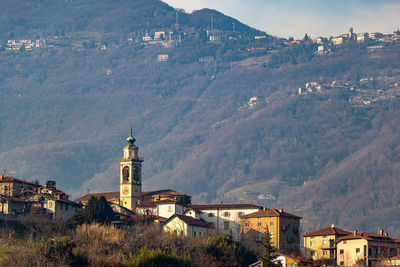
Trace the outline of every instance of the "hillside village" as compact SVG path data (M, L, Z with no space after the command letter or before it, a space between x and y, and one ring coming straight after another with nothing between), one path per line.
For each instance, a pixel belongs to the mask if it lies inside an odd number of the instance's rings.
M120 191L89 193L74 201L69 200L69 196L56 187L56 181L49 181L43 186L36 181L27 181L5 175L0 175L0 194L1 220L12 221L33 217L51 221L65 221L74 214L81 211L91 200L104 197L115 212L117 220L112 222L114 226L121 229L128 229L133 225L144 222L162 225L162 230L176 235L194 238L206 237L214 235L223 235L243 244L261 256L264 252L265 233L267 228L272 244L279 251L277 259L283 266L293 267L315 264L323 266L354 266L361 263L365 266L374 266L396 262L400 254L400 239L391 236L382 229L375 233L366 233L361 230L347 231L333 225L322 229L303 233L301 225L302 217L292 214L281 208L268 207L250 203L230 203L198 204L192 203L189 195L169 189L142 191L142 164L144 160L139 154L139 148L135 144L135 139L132 134L127 139L127 144L123 149L123 157L119 158L120 168ZM261 262L257 262L250 266L261 266Z
M80 51L87 49L95 49L99 51L104 51L110 49L117 49L126 45L136 45L149 48L151 47L163 49L168 53L168 49L175 48L179 50L181 45L189 44L197 40L201 40L205 43L219 45L225 44L229 48L238 48L249 56L259 56L263 54L270 54L278 50L290 47L294 47L304 44L314 44L316 48L315 55L326 55L332 53L344 46L356 44L361 45L366 45L369 52L372 53L392 44L397 43L400 39L400 29L391 34L387 34L378 32L370 33L354 33L353 28L349 28L349 32L338 36L328 38L324 37L319 37L312 39L306 35L302 40L275 38L266 34L262 35L253 35L246 36L235 30L234 22L230 31L221 30L214 26L212 16L209 28L203 31L195 30L185 31L180 29L179 25L178 12L177 13L175 28L159 29L133 32L127 36L121 36L120 41L106 41L98 34L94 32L76 32L71 34L57 33L54 36L42 37L35 39L11 39L0 41L0 52L31 52L38 49L62 49L71 48ZM215 60L214 56L206 55L198 58L198 61L204 63ZM168 54L160 54L156 57L158 62L164 62L168 61Z

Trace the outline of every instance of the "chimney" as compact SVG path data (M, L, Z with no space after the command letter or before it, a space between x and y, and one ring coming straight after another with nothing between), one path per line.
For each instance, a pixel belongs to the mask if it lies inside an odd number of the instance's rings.
M2 180L4 176L5 175L0 174L0 180Z
M222 205L222 201L220 201L219 204Z
M384 234L387 238L388 234L386 231Z
M283 208L279 209L279 212L282 213L283 213Z
M264 204L263 208L264 212L266 210L266 206Z
M357 234L357 230L354 230L353 233L355 237Z
M382 229L380 229L379 232L380 235L384 235L384 230Z

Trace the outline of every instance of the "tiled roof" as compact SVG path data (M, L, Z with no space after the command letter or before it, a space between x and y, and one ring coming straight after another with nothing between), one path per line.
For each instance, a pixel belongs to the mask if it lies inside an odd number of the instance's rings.
M77 202L81 201L82 202L87 202L90 198L92 196L96 197L105 196L106 200L116 199L120 197L120 191L114 191L110 192L106 192L90 193L76 200ZM162 194L173 195L183 195L185 194L174 191L170 189L164 189L164 190L144 191L142 192L142 196L143 198L150 197L156 195Z
M313 232L307 233L302 236L306 237L311 236L336 235L343 235L343 236L351 234L352 233L335 227L334 226L330 226Z
M300 217L283 211L284 210L273 209L275 208L271 208L263 210L262 210L249 214L240 217L243 218L248 218L267 217L281 217L279 216L285 217L302 218Z
M197 205L193 204L188 207L191 207L192 209L201 210L205 210L224 209L261 209L262 207L258 205L254 204L240 203L222 204L199 204Z
M202 219L199 220L192 217L183 215L175 214L169 219L168 220L168 221L174 217L178 217L179 219L183 221L187 224L196 226L209 228L211 225L211 224Z
M92 196L96 197L100 197L103 196L108 200L115 199L120 197L120 192L118 191L114 191L110 192L105 192L93 193L87 194L84 196L80 198L75 200L77 202L87 202Z
M44 187L39 184L37 184L33 182L20 179L16 178L3 175L0 175L0 182L17 182L21 183L28 184L38 187Z
M386 242L394 242L399 243L399 240L395 238L385 235L383 235L375 233L366 233L362 231L359 232L350 234L339 238L336 242L337 243L343 240L358 239L364 239L369 241Z
M169 189L162 189L164 190L160 190L146 191L142 192L142 196L145 197L147 197L161 194L172 195L183 195L185 194Z

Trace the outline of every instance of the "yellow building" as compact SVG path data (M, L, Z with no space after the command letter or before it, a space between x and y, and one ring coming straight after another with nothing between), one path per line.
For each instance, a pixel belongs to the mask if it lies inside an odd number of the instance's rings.
M304 240L304 253L306 258L311 258L314 260L324 260L322 259L336 261L336 249L335 242L341 237L351 234L351 233L341 229L337 228L333 225L313 232L303 234Z
M246 242L249 247L256 251L261 255L264 250L263 245L265 229L268 227L273 245L277 248L279 252L298 253L300 250L300 234L299 236L300 221L301 217L284 212L283 209L275 209L271 208L258 211L241 217L241 227L244 234L244 242Z
M371 233L358 232L355 230L352 234L339 238L336 243L337 251L337 264L341 266L353 266L357 264L363 264L363 266L377 266L380 260L396 256L400 253L400 240L389 236L381 229L379 234Z

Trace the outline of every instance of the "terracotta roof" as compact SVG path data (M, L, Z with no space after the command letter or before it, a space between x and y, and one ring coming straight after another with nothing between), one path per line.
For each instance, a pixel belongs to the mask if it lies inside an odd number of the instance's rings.
M246 218L265 217L278 217L280 216L285 217L289 217L300 218L301 220L301 217L282 211L284 210L273 209L275 208L271 208L263 210L262 210L249 214L240 217L242 218Z
M344 230L337 228L333 226L331 226L313 232L307 233L302 236L306 237L311 236L316 236L333 235L343 235L343 236L351 234L351 232L348 232Z
M201 210L205 210L224 209L261 209L262 207L258 205L254 204L240 203L232 203L230 204L193 204L188 206L192 208L192 209Z
M184 222L189 225L192 225L202 227L210 228L211 226L211 224L202 219L198 220L199 219L194 219L193 217L182 215L176 214L172 216L163 224L167 224L168 222L169 221L176 217L177 217Z
M28 184L38 187L44 187L39 184L37 184L33 182L20 179L12 177L1 175L0 176L0 182L17 182L21 183Z
M182 193L169 189L165 189L161 190L145 191L142 192L142 196L145 197L147 197L161 194L172 195L184 195L184 193Z
M80 198L75 200L75 202L87 202L92 196L96 197L100 197L103 196L108 200L115 199L120 197L120 192L118 191L114 191L110 192L106 192L92 193L87 194L84 196Z
M336 242L337 243L343 240L358 239L364 239L369 241L386 242L394 242L398 243L399 241L398 239L388 236L375 233L368 233L361 231L355 234L353 233L339 238Z

